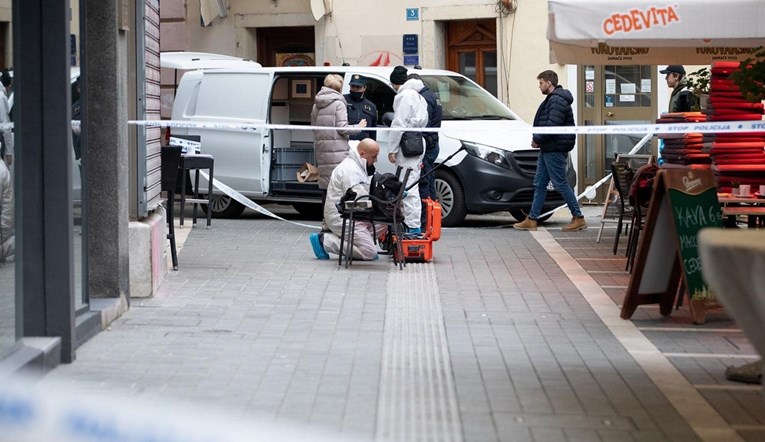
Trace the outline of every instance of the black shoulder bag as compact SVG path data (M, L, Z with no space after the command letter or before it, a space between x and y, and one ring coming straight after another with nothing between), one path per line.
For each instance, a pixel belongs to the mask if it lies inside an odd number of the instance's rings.
M422 155L424 152L424 146L422 132L403 132L399 145L399 146L404 157L416 157Z

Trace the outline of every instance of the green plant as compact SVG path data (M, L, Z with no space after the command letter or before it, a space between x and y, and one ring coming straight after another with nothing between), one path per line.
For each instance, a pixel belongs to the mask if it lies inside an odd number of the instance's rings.
M741 62L742 69L736 71L732 73L731 77L741 90L745 98L751 102L759 102L765 99L765 48L761 47L756 49L753 58L749 58Z
M711 75L710 70L706 67L690 73L686 75L687 86L692 89L695 95L699 96L703 94L709 94L709 90Z
M705 67L688 74L685 76L687 86L691 89L695 97L692 107L692 111L698 111L706 107L706 97L702 100L702 96L708 96L709 92L711 73L707 67Z

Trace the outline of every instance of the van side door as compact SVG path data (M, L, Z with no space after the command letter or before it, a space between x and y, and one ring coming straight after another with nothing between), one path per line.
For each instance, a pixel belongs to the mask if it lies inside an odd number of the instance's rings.
M194 129L193 133L201 135L201 152L212 154L215 160L214 175L218 180L247 196L254 197L265 195L269 192L270 166L271 158L269 132L265 127L267 123L267 112L273 75L270 71L231 72L206 71L202 79L196 106L192 115L188 116L189 120L211 123L220 123L229 127L219 129L212 127ZM245 129L244 125L256 125Z

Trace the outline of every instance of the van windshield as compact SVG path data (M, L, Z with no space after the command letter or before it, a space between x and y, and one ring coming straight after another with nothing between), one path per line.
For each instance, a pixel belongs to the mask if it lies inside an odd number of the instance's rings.
M443 120L500 119L515 120L515 118L507 108L487 91L463 77L451 76L422 75L422 80L440 99L443 109Z

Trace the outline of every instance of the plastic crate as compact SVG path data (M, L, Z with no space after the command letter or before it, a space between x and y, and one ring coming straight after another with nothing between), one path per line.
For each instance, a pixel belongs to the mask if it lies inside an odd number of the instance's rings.
M307 163L314 163L314 151L313 147L276 147L274 151L275 164L280 165L290 165Z
M272 168L271 181L297 181L297 171L301 168L303 164L278 164Z

